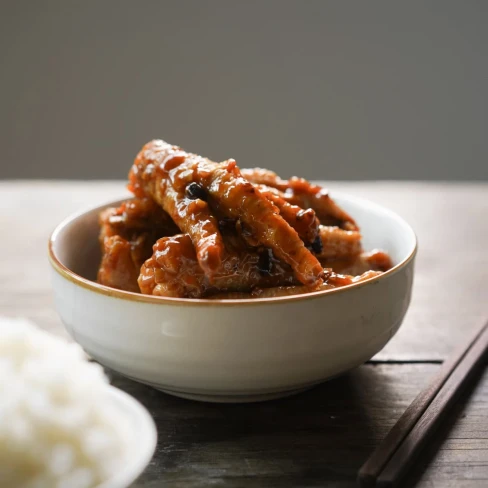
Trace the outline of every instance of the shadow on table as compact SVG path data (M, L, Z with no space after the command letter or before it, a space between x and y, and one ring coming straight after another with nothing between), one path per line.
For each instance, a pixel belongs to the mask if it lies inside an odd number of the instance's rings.
M116 374L112 374L112 383L132 395L144 404L154 417L158 428L158 447L152 462L135 486L141 487L174 486L260 486L270 487L305 486L354 486L357 471L374 447L385 435L403 409L402 405L392 417L395 399L393 380L379 367L368 365L294 397L254 404L216 404L200 403L173 397L126 379Z

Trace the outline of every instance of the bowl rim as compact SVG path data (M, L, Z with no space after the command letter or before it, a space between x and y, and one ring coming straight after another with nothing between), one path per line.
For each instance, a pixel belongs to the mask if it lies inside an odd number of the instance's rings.
M121 469L100 484L95 488L117 488L131 485L143 472L150 462L154 454L157 444L157 430L155 422L148 410L136 399L126 392L112 385L107 385L107 392L111 402L125 415L127 411L137 422L137 430L136 435L141 442L138 443L137 454L130 457Z
M207 306L234 306L239 305L254 306L287 302L301 301L319 298L323 296L346 292L350 290L372 285L395 274L407 266L416 256L418 249L418 239L412 227L400 216L395 212L384 206L365 198L353 196L345 192L332 191L333 195L344 198L355 203L369 206L389 215L403 224L413 238L414 245L409 254L389 270L378 276L338 288L306 293L276 297L260 298L225 299L185 298L155 296L121 290L103 285L83 277L74 272L60 262L54 251L54 245L57 237L67 225L85 214L111 206L121 202L127 198L111 200L105 203L85 208L70 215L59 223L51 234L48 243L48 258L53 269L61 276L69 281L90 291L114 298L132 301L164 305Z

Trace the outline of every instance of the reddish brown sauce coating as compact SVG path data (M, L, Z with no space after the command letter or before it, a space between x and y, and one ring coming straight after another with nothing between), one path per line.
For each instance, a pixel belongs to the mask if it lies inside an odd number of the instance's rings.
M277 207L281 216L296 230L300 238L306 243L313 243L318 235L320 224L313 209L309 208L305 209L288 201L286 195L274 188L263 185L254 185L261 193Z
M293 177L289 180L283 180L272 171L260 168L242 169L243 176L253 183L261 184L278 189L282 192L290 203L305 208L311 208L316 212L321 224L326 225L338 226L347 230L359 230L353 218L337 205L331 198L326 190L318 185L313 184L302 178Z
M133 256L131 243L119 236L115 236L105 237L104 242L103 256L98 273L98 282L104 285L119 289L134 292L140 292L137 281L140 269L136 263Z
M175 297L200 298L219 291L249 291L257 287L268 287L286 283L293 284L297 283L290 267L271 256L267 258L267 263L264 270L262 264L262 255L258 252L243 252L235 253L232 249L226 253L220 271L215 274L211 283L198 263L194 247L189 235L179 235L159 239L155 245L152 257L146 261L142 267L139 279L139 285L142 293L153 295Z
M342 275L333 273L329 274L327 281L321 285L309 287L301 285L295 286L281 286L266 288L256 288L250 292L223 292L212 295L210 299L243 299L266 298L271 298L304 294L338 288L376 277L383 273L376 271L368 271L358 276Z
M206 160L199 156L186 153L176 146L170 145L162 141L152 141L145 145L136 158L129 175L129 189L139 196L149 195L168 213L181 231L189 235L195 247L199 264L210 277L220 266L225 248L218 227L217 221L206 202L200 199L189 198L186 194L186 187L194 182L192 166L201 162L205 164Z
M136 197L123 203L119 207L106 209L100 215L100 243L103 255L97 278L100 283L116 288L159 296L190 298L262 298L300 294L336 288L374 277L391 268L392 262L384 251L362 251L360 230L353 218L337 205L323 188L297 177L285 181L271 171L259 168L241 171L234 160L217 163L156 139L146 144L138 154L130 171L128 187Z
M255 240L261 245L271 248L277 257L291 266L298 280L305 284L316 284L321 281L323 272L318 260L306 247L296 231L280 216L279 211L254 185L242 177L235 161L231 160L221 163L216 163L196 155L184 152L179 148L160 141L152 141L143 148L137 157L130 174L130 187L136 194L145 193L161 204L182 231L189 235L195 247L199 264L212 281L214 274L218 274L224 255L225 247L215 218L208 203L200 199L190 199L185 195L186 187L194 183L198 184L208 193L211 203L219 213L229 218L239 219L250 229Z
M329 259L321 260L324 267L331 268L334 272L344 274L356 276L364 273L368 271L376 271L383 272L389 270L393 265L390 257L384 251L378 250L374 250L369 252L364 252L360 254L348 257L346 256L339 259Z
M344 230L334 226L325 226L321 225L319 231L319 235L321 243L321 248L317 255L321 259L327 258L331 259L352 258L356 256L362 251L361 242L361 234L357 231Z
M139 198L135 198L124 202L117 208L108 208L101 212L99 217L100 231L99 238L102 254L102 260L98 276L98 280L101 284L131 291L139 291L137 280L140 269L145 260L151 256L153 245L159 237L176 233L178 229L165 211L152 200L148 198Z

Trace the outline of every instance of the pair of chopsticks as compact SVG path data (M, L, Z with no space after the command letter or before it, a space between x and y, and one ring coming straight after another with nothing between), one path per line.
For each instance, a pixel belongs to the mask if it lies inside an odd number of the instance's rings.
M440 370L430 385L417 396L372 455L361 468L358 475L359 486L366 488L373 487L384 488L397 486L405 475L420 452L435 430L440 424L446 413L454 404L464 389L482 368L485 364L488 347L488 321L452 356L444 362Z

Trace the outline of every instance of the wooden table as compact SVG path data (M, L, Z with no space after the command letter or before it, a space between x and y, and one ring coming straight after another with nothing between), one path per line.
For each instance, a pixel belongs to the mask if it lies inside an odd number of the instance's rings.
M385 183L329 184L330 189L340 189L385 204L406 218L414 227L420 242L412 304L400 332L373 360L352 372L295 397L260 404L234 405L201 404L172 397L112 374L113 383L139 399L149 410L157 421L159 438L157 451L150 465L134 486L139 488L217 486L246 487L311 487L319 486L352 487L359 467L458 342L471 330L488 317L488 184ZM5 182L0 182L0 257L0 314L28 316L46 330L66 335L52 304L46 248L48 236L58 222L71 212L125 195L123 182ZM488 370L452 414L436 442L411 474L405 486L466 488L488 486Z

